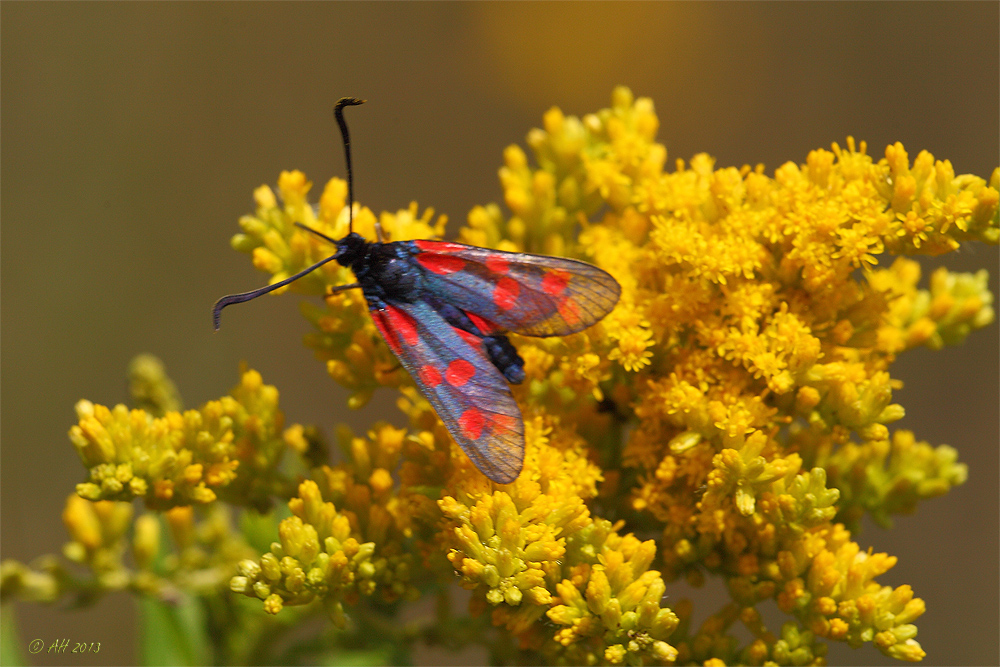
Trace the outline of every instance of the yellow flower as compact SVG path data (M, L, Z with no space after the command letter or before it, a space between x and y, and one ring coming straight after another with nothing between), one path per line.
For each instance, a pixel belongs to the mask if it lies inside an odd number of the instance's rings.
M89 473L89 481L77 486L78 495L89 500L126 500L143 497L148 507L163 509L179 505L212 503L224 489L228 500L243 504L268 505L271 500L268 494L287 446L281 436L283 416L277 406L277 389L264 384L256 371L246 371L231 396L207 403L200 410L168 411L158 418L140 409L130 410L121 404L112 409L83 400L76 407L80 423L70 429L69 436Z
M413 559L397 553L387 542L386 526L375 526L376 511L363 518L350 511L338 511L332 502L324 501L316 482L309 480L300 483L298 496L288 502L293 515L280 523L278 531L280 541L272 544L270 551L257 560L243 560L237 568L238 574L231 579L230 588L235 592L262 599L268 614L277 614L286 606L307 604L315 600L321 600L334 622L341 626L346 622L341 603L345 599L356 600L358 595L371 595L380 587L383 597L390 601L416 592L407 585ZM361 542L358 527L363 520L368 531L378 537L379 546L375 541Z
M580 257L610 272L622 287L619 305L600 324L564 338L510 337L525 361L525 381L511 390L523 413L526 440L523 472L513 483L497 486L476 469L381 339L359 291L331 292L355 278L332 261L290 287L325 300L301 307L314 329L306 339L333 379L350 390L349 407L361 407L380 386L396 389L407 428L379 422L363 435L339 428L340 463L330 464L316 429L284 425L276 390L247 370L232 395L183 413L162 368L138 361L131 375L141 410L79 402L71 439L90 475L66 508L70 556L102 577L96 590L126 587L162 595L172 586L210 593L226 578L232 590L262 601L252 608L289 619L319 607L341 628L355 612L361 627L395 632L394 623L362 624L427 590L439 590L436 632L483 640L487 623L503 629L494 650L522 649L530 661L569 664L824 664L827 642L872 643L889 657L921 660L914 622L926 609L909 585L885 586L877 581L898 559L861 547L855 536L865 514L882 524L965 481L968 472L953 448L919 441L911 431L889 429L903 416L891 363L912 347L954 345L995 318L986 275L935 271L923 288L919 265L902 255L945 253L971 241L1000 242L1000 168L986 178L955 174L951 164L893 143L879 160L851 138L767 173L763 165L719 168L706 153L668 163L652 101L617 87L609 108L579 119L552 108L521 147L506 148L499 176L509 216L495 203L473 208L456 238L482 247ZM256 209L231 242L276 282L333 253L331 243L294 225L301 222L337 240L349 232L345 182L332 178L313 207L310 180L294 170L254 192ZM442 236L446 219L416 205L379 216L356 202L352 229L372 241L378 224L389 241ZM54 600L71 582L60 570L3 564L3 591ZM709 576L723 580L731 600L694 628L692 603L665 596L668 582L681 578L698 587ZM131 543L139 572L122 565L131 506L109 502L138 498L165 515L174 551L158 558L159 531L149 512L136 521ZM262 553L251 553L230 527L224 503L264 510L279 499L290 511L280 522L246 512L240 523ZM456 580L472 592L470 610L484 621L461 623L450 615L445 587ZM757 608L771 600L787 617L780 630L768 630ZM733 626L740 623L751 639L741 645ZM419 631L407 626L394 636L412 640Z
M161 417L167 412L180 410L181 406L181 401L175 385L166 374L163 363L157 358L151 355L146 354L137 356L131 360L128 370L129 378L129 390L135 404L139 409L144 409L155 417Z

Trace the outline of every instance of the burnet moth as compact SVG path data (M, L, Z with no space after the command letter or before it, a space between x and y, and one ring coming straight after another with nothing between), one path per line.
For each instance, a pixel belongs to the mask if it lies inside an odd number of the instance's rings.
M354 97L338 100L334 112L344 143L348 184L349 233L338 241L306 226L298 225L335 245L335 253L285 280L251 292L224 296L213 307L213 324L218 331L222 308L247 301L281 287L334 260L353 271L358 282L332 288L331 293L360 287L378 331L435 410L456 442L486 476L500 485L515 481L522 468L525 444L523 418L507 384L524 381L524 362L505 334L509 332L536 337L563 336L584 330L604 318L617 305L621 287L609 273L587 263L569 259L494 250L443 241L421 240L383 242L381 228L376 226L378 242L370 242L353 230L353 185L349 136L342 108L363 103Z

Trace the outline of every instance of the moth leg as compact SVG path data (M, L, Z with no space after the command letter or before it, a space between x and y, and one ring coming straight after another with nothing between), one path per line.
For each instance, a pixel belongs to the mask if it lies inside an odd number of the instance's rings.
M376 219L375 224L375 228L377 239L379 243L385 243L385 236L382 229L381 225L378 219Z

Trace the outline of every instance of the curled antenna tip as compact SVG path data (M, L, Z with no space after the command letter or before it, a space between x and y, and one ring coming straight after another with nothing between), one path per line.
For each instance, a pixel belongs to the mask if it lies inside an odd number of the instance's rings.
M221 323L221 312L224 307L229 304L228 297L223 297L215 303L212 310L213 329L214 333L219 331Z
M280 281L252 291L243 293L224 296L217 301L213 307L213 322L216 332L219 328L222 309L230 305L245 302L276 290L295 281L327 263L336 259L338 255L334 254L307 267L295 274ZM333 243L337 242L330 239Z
M365 100L353 97L343 97L336 103L335 107L335 111L341 109L345 106L359 105L364 103L367 101Z

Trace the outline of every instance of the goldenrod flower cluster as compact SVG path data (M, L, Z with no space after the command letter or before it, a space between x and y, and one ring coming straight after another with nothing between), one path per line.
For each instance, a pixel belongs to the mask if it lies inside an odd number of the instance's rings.
M623 288L620 303L602 322L579 334L550 340L510 336L525 361L525 382L511 389L525 416L525 468L513 484L495 485L472 465L378 335L360 290L330 291L355 279L332 261L287 288L326 299L302 307L315 330L305 338L334 380L351 390L350 407L361 407L381 386L397 390L407 429L379 422L363 437L338 431L341 463L325 461L320 434L298 424L285 429L275 389L247 370L232 395L185 413L161 369L146 359L132 367L133 392L143 409L107 408L82 400L70 436L91 476L66 509L73 541L66 553L115 585L131 515L116 501L142 497L150 510L163 510L179 550L167 560L157 559L159 533L149 512L133 523L134 556L141 569L160 572L136 590L220 582L252 599L268 615L320 608L355 642L366 630L395 642L463 640L487 645L493 659L566 664L824 664L828 641L874 645L891 657L912 661L924 658L914 622L925 609L908 584L892 588L877 581L897 560L861 547L854 535L866 513L882 524L965 481L967 471L952 447L921 442L911 431L889 429L905 412L893 399L892 361L912 347L954 345L995 318L985 272L958 275L939 268L922 288L920 264L901 255L940 254L974 241L997 244L1000 168L989 179L955 174L951 164L921 151L913 161L898 143L877 160L852 139L765 174L763 166L717 169L707 154L668 166L652 102L619 87L609 108L578 119L553 108L527 137L533 159L515 145L506 150L500 176L509 217L495 204L473 208L456 239L482 247L580 257L611 272ZM307 202L312 183L295 170L255 191L256 212L241 219L233 244L276 282L333 253L332 244L294 225L300 222L336 239L349 232L345 182L331 179L315 206ZM388 241L441 237L447 220L415 205L377 219ZM723 580L732 600L694 628L692 602L667 596L668 584L681 578L698 587L709 575ZM4 564L4 590L46 599L57 597L58 582L20 564ZM434 626L393 624L399 604L433 591L440 596ZM448 612L446 586L457 579L471 594L472 622ZM244 508L242 529L254 551L217 523L222 502ZM757 607L772 599L788 619L776 633L765 626ZM356 204L353 230L374 241L377 216ZM217 526L197 542L192 505L209 509L201 524ZM277 501L287 504L288 514L252 519ZM736 640L735 623L750 631L750 644Z
M40 557L31 568L15 561L4 561L0 568L3 598L15 597L36 601L53 602L69 591L74 591L81 601L95 598L105 591L123 590L136 580L124 564L123 557L127 547L127 532L132 527L133 509L128 503L108 501L91 502L74 494L68 496L62 518L70 537L63 550L65 556L68 560L86 565L93 573L93 580L77 586L63 563L54 556ZM140 547L136 552L138 561L145 562L137 556L144 550Z
M74 596L76 604L90 604L109 592L128 590L175 603L182 594L213 594L228 583L238 562L254 553L242 533L233 529L231 513L225 505L215 503L203 514L196 516L193 506L178 506L164 512L148 511L136 515L130 503L109 500L91 501L74 494L67 498L62 518L71 540L64 545L63 554L68 561L85 567L91 575L83 578L69 566L54 556L43 556L29 566L15 561L5 561L0 567L3 599L16 598L52 603L67 595ZM170 539L164 540L164 531Z
M516 146L506 150L500 175L510 219L495 205L474 208L457 238L474 245L583 257L612 272L624 288L615 312L585 334L548 340L516 338L528 380L514 391L526 415L528 442L525 469L516 484L497 490L474 471L398 368L366 317L360 292L327 296L327 310L305 307L318 332L308 338L335 379L356 392L351 403L359 406L378 385L402 388L401 407L411 419L411 461L404 457L397 497L414 511L405 525L436 525L426 503L411 501L413 488L441 488L439 534L462 581L522 645L555 660L624 662L708 659L698 635L667 643L678 621L660 602L664 578L724 576L748 625L754 605L770 598L797 620L778 638L763 631L749 653L727 652L725 660L821 660L823 638L857 643L872 641L889 655L907 659L922 657L911 622L924 608L907 587L881 587L873 580L896 560L862 551L839 521L854 527L866 511L882 521L965 480L965 469L948 446L933 447L886 426L903 416L888 369L897 354L915 346L953 344L994 319L985 274L957 275L938 269L928 290L919 289L919 264L902 258L882 269L878 255L947 252L963 241L997 242L997 180L955 175L951 165L922 152L912 164L901 144L888 147L883 161L872 160L864 143L811 152L803 165L788 163L767 178L761 166L717 170L705 154L665 172L666 151L654 138L659 125L651 102L618 88L611 108L579 120L552 109L528 139L537 167ZM234 243L278 281L333 251L331 246L292 226L299 220L337 239L347 232L343 182L331 180L316 210L303 203L311 185L296 171L279 178L280 201L269 189L257 191L258 215L244 219ZM439 235L444 224L414 206L380 219L391 241ZM659 543L639 541L590 513L587 503L597 501L631 517L635 526L660 531ZM315 293L352 280L344 269L329 266L300 288ZM371 238L375 215L359 207L355 228Z
M327 494L360 511L338 511L333 502L325 501L317 481L309 480L300 483L298 496L288 501L292 516L283 520L278 527L279 538L259 560L244 560L238 566L238 574L229 583L233 591L262 599L265 611L275 615L286 605L302 605L320 599L337 626L344 627L347 621L341 601L356 604L360 595L371 596L379 587L384 601L392 602L402 597L415 599L420 593L408 583L414 560L411 554L403 552L392 514L396 500L392 499L387 508L392 481L387 469L379 467L372 471L366 484L355 484L344 469L335 470L325 466L315 471ZM386 425L390 438L401 433Z
M277 475L277 468L288 446L282 436L283 415L277 406L278 394L276 388L264 384L257 371L247 371L231 395L204 405L200 410L162 410L162 416L153 416L157 410L130 409L120 404L111 409L83 400L75 406L80 423L70 429L70 438L90 473L89 481L77 485L78 495L89 500L128 500L141 497L149 507L161 509L192 504L206 504L215 501L218 493L227 492L227 500L267 507L282 482ZM156 382L132 382L142 401L149 386L173 388L166 377ZM139 357L132 369L145 365L155 370L156 364Z
M438 504L445 518L440 542L449 547L448 559L462 578L462 585L477 592L473 603L479 607L492 607L491 621L508 629L524 648L541 652L551 659L578 665L606 661L618 664L626 658L658 662L671 661L677 651L664 641L678 623L673 611L660 605L666 587L658 571L649 569L657 550L652 540L640 541L630 534L622 536L608 520L592 516L584 500L596 496L597 467L586 460L579 442L561 444L542 416L526 424L527 452L524 473L503 490L491 489L482 476L465 469L449 485L456 495L446 495Z
M324 503L314 481L302 482L298 498L289 503L295 516L283 520L279 528L280 542L272 544L271 550L257 562L248 559L237 566L240 575L233 578L231 585L233 591L261 597L268 613L277 613L286 604L304 604L320 597L339 606L338 598L345 589L353 591L359 579L363 584L371 582L376 570L371 560L375 547L373 542L360 543L350 535L350 523L345 515L337 513L333 503ZM336 610L338 624L343 625L343 610L338 606Z

